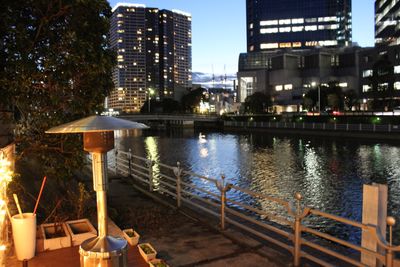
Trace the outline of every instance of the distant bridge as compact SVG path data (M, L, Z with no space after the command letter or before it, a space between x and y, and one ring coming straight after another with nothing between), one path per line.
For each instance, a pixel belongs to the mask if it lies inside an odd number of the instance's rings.
M173 122L174 121L197 122L215 122L220 121L220 116L214 115L209 115L187 114L176 114L172 115L166 114L131 114L129 115L122 115L118 116L119 118L128 120L133 121L141 122L146 121L150 122L151 121L169 121Z

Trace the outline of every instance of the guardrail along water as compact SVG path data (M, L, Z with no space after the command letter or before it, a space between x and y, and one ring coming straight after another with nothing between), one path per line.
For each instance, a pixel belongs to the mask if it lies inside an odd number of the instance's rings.
M128 149L119 150L117 163L118 171L144 183L151 180L146 186L150 190L157 190L180 200L180 205L187 205L189 200L202 210L209 206L206 212L220 219L223 200L221 193L221 173L225 173L225 184L230 186L226 190L225 225L235 225L273 242L277 242L288 250L293 251L295 216L291 215L288 206L296 207L293 196L297 191L302 193L301 208L312 207L301 221L303 247L315 247L313 242L322 247L326 244L322 240L342 244L333 250L341 255L355 255L355 261L359 256L361 231L367 228L361 224L361 190L364 183L377 182L389 184L389 215L398 215L398 184L399 148L396 144L378 143L354 139L292 138L262 134L244 135L212 133L208 134L184 134L180 133L162 136L131 137L119 139L120 148L131 148L134 153L129 161L127 154ZM176 161L180 161L181 183L177 183L176 168ZM398 231L394 231L394 244L398 244ZM347 246L351 249L351 254L346 250ZM275 239L274 235L282 236Z

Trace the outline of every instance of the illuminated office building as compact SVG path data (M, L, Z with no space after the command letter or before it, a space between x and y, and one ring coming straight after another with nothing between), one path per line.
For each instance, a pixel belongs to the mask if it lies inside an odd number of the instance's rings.
M157 99L168 98L174 98L178 100L185 91L191 87L191 15L177 10L160 10L156 8L148 8L140 4L119 4L113 8L110 31L110 45L117 55L117 65L113 72L114 89L110 94L107 101L107 107L127 112L139 112L144 103L148 100L150 91L155 93L149 96Z
M315 47L337 47L346 46L351 43L352 30L351 29L351 0L246 0L247 16L247 52L267 51L290 48L295 49L307 49Z
M400 45L400 30L399 26L400 10L400 1L396 0L375 0L375 43L378 45Z

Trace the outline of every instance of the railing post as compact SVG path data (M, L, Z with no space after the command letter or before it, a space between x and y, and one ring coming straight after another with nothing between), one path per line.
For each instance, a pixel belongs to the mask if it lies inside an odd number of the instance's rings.
M149 159L150 160L147 160L148 171L149 185L149 190L151 193L154 189L153 188L153 161Z
M131 177L131 172L132 174L131 170L132 162L132 153L130 148L129 147L128 154L128 176Z
M294 229L294 266L296 267L300 266L301 252L301 223L302 217L300 203L302 196L300 193L296 193L295 195L296 203L297 201Z
M180 208L181 206L181 176L182 170L180 166L180 162L177 162L177 167L173 168L174 173L176 177L176 187L177 203L177 207Z
M387 221L387 225L389 226L389 249L386 250L386 254L385 265L387 267L393 267L394 265L394 257L392 249L392 237L393 226L395 225L396 221L394 218L389 216L386 221Z
M223 188L224 187L221 191L221 229L224 230L225 230L225 212L226 198L225 181L225 176L223 175L221 175L221 180Z
M220 218L221 230L225 230L225 221L226 213L225 215L226 199L226 192L230 190L230 185L226 183L224 175L221 175L221 180L216 182L216 185L221 194L220 199L221 203Z

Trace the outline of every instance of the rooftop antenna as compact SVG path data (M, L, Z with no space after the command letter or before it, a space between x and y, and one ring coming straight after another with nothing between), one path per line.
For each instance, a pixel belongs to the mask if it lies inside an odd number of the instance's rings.
M226 90L227 75L226 74L226 64L224 64L224 89Z
M214 68L212 63L212 84L214 89L215 85L214 86L215 82Z

